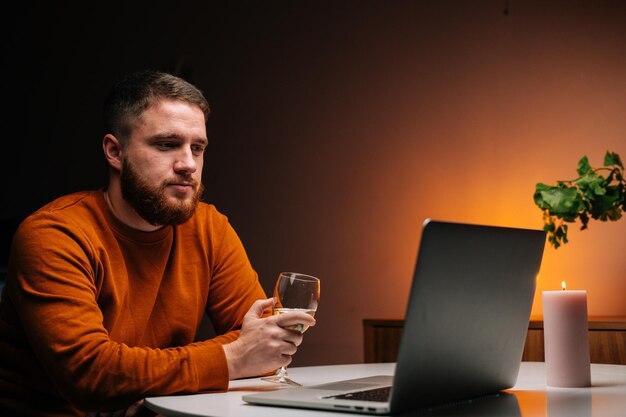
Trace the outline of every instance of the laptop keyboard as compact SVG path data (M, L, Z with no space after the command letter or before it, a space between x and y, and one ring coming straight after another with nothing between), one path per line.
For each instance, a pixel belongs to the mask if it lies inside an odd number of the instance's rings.
M388 386L387 387L383 387L360 391L343 394L329 396L324 398L331 398L351 400L367 401L376 402L388 402L391 388L392 387Z

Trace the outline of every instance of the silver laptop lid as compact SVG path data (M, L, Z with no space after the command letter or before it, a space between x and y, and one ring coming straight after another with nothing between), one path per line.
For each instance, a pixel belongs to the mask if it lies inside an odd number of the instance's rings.
M465 224L425 220L405 321L405 325L399 350L390 406L392 413L475 396L508 388L516 383L536 285L536 277L540 268L545 242L545 232L534 230Z

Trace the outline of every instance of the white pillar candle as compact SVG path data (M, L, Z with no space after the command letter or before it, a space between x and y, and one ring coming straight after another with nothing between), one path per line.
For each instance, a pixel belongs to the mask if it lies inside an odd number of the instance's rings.
M547 385L557 387L587 387L591 385L587 306L587 292L583 290L565 290L565 284L563 281L563 291L543 291L543 309L545 360Z

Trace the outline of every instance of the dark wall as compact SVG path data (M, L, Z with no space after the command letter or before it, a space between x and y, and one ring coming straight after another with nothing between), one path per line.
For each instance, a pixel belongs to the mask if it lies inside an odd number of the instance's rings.
M24 216L56 196L77 190L102 186L107 176L100 148L101 132L100 112L104 96L114 80L131 71L147 68L166 70L184 76L204 90L215 110L211 122L218 124L223 120L224 109L245 98L246 91L235 84L257 52L254 44L264 37L283 12L282 6L268 9L259 5L226 5L222 2L191 2L184 6L164 1L112 5L109 1L82 6L41 2L22 4L3 29L4 71L6 75L7 102L6 123L10 135L7 140L11 152L3 152L3 161L17 181L10 181L0 208L0 218Z

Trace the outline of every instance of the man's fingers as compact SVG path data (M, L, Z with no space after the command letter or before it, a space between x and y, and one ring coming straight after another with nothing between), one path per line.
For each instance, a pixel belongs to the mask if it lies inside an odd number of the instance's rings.
M282 355L285 361L282 365L282 366L286 367L291 363L293 358L292 357L291 355Z
M246 314L247 316L251 316L257 318L262 317L264 311L268 309L273 307L275 302L273 298L269 298L262 300L256 300L252 305Z
M143 405L144 401L143 399L131 405L127 408L111 412L88 412L85 417L135 417L141 409Z
M279 326L284 328L295 325L299 324L303 324L307 326L314 326L316 322L314 318L306 313L300 312L291 312L287 314L281 314L274 317L275 323Z
M145 400L140 400L129 407L124 415L124 417L135 417L141 409L143 405L144 401Z
M297 330L285 329L281 329L281 333L279 336L280 340L292 344L297 347L302 343L303 337L303 333Z
M290 356L294 355L297 351L297 345L293 343L289 342L288 343L284 343L279 350L282 355L286 355Z

